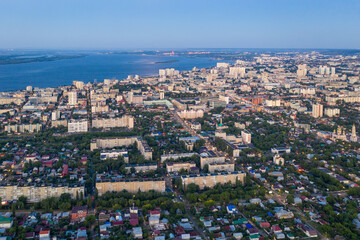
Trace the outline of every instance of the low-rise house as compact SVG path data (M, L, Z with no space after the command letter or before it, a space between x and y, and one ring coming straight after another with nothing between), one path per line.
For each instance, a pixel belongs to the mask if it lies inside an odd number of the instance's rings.
M12 227L13 223L13 219L12 217L4 216L0 216L0 228L3 228L8 229Z
M298 228L304 232L308 237L316 237L318 236L316 230L312 228L312 227L307 224L298 224Z
M233 205L228 205L227 208L226 207L228 213L236 213L237 211L236 207Z
M277 212L276 213L275 215L277 219L290 219L294 217L294 215L291 211L281 210Z
M143 234L142 229L141 227L135 227L132 229L132 233L134 237L135 238L139 239L143 238Z
M86 216L87 216L87 206L77 206L79 207L75 207L72 209L71 216L71 221L84 221Z

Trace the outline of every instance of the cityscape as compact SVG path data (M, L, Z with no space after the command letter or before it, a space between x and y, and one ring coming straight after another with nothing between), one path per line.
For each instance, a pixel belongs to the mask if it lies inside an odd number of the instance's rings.
M181 0L84 1L4 0L0 2L0 179L0 240L275 240L281 239L360 240L360 44L360 2L355 0L344 1L334 0L250 0Z
M154 76L145 77L129 75L126 79L105 79L101 82L74 81L71 85L49 88L28 87L20 90L0 93L1 115L1 175L0 197L2 201L1 225L4 236L28 239L40 238L79 239L204 239L290 239L317 238L358 239L360 224L358 211L360 200L359 106L360 102L360 54L325 54L315 51L302 52L244 53L238 55L239 60L218 62L214 67L181 71L172 68L162 69Z

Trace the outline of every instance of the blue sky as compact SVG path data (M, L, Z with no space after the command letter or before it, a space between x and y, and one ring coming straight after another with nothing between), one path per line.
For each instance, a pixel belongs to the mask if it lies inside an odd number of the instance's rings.
M180 48L327 48L360 49L360 0L218 0L82 0L0 0L0 48L45 48L68 49L109 49Z

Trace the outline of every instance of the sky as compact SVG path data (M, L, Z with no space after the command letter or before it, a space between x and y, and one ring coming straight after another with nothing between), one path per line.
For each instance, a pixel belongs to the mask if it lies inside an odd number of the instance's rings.
M165 49L188 48L313 48L336 49L360 49L360 0L355 0L0 0L0 49Z

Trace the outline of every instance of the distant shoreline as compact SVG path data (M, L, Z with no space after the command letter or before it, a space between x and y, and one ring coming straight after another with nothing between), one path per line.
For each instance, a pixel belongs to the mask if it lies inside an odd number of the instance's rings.
M22 52L5 55L0 55L0 76L1 91L9 91L22 90L29 86L37 87L41 88L71 85L74 80L82 81L86 83L91 82L95 80L100 81L104 79L125 79L130 75L138 75L142 77L147 77L157 75L160 69L173 68L180 71L187 71L193 69L193 67L202 68L212 67L216 65L216 61L206 57L193 58L185 55L175 56L154 55L146 56L139 54L94 54L89 52L85 53L74 52L72 55L70 52L63 53L55 52L32 52L29 54ZM8 59L15 60L10 65ZM7 60L6 64L1 64L3 60Z
M88 55L77 55L69 56L60 55L56 56L48 56L36 57L22 58L18 58L18 56L6 56L5 58L1 58L0 56L0 65L20 64L28 63L41 62L47 62L61 60L68 59L81 58L86 56Z

